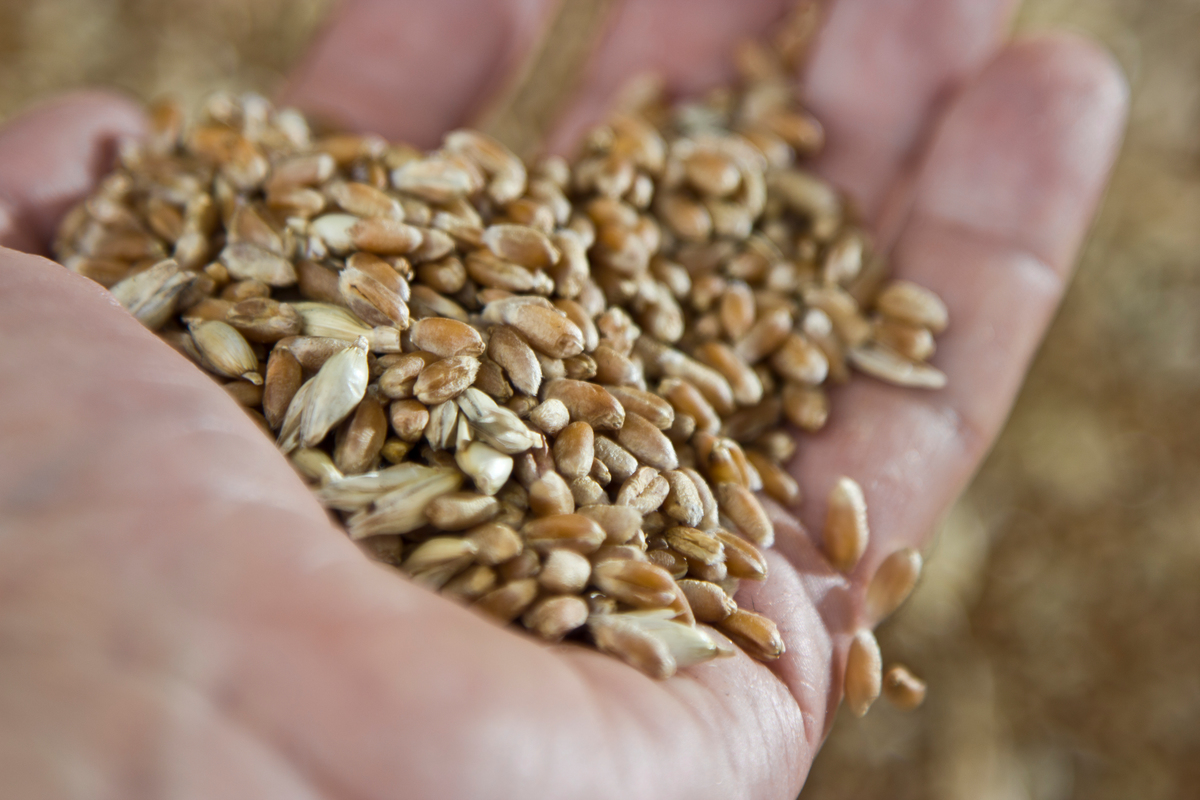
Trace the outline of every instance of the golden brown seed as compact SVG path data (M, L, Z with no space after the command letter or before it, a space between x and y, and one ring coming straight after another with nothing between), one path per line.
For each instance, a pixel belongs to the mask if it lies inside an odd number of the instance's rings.
M603 543L606 537L604 530L593 520L579 514L569 514L543 517L528 523L521 529L527 546L540 553L546 553L553 549L564 548L585 554L594 551Z
M369 324L377 326L395 326L402 329L409 326L410 313L407 301L410 296L410 289L406 280L391 266L379 258L367 253L357 253L348 259L338 278L338 290L343 304Z
M277 347L272 350L267 367L262 403L264 415L272 430L278 430L282 423L287 410L302 382L302 372L300 363L286 348Z
M595 384L569 379L560 379L549 382L545 389L545 400L556 399L561 401L567 409L572 420L586 422L595 430L620 430L625 423L625 411L619 402L602 387Z
M676 413L670 403L661 397L641 389L629 386L617 386L609 385L604 388L619 401L627 413L632 412L643 417L657 428L664 431L672 427Z
M677 582L683 592L697 621L707 623L717 623L725 619L737 610L737 604L715 583L690 579L682 579Z
M749 451L744 454L761 478L764 492L774 500L785 507L793 507L799 504L802 498L799 485L789 473L777 464L758 452L754 451Z
M652 678L665 679L674 674L677 666L668 646L664 641L623 620L626 615L609 613L590 615L587 626L597 647L604 652L614 655Z
M752 492L740 484L725 482L717 484L715 492L720 510L737 528L739 533L760 547L769 547L773 544L774 536L773 526L768 515Z
M238 404L246 408L255 409L261 405L264 392L264 388L261 384L257 385L244 381L233 381L222 386L228 392Z
M496 314L497 320L515 327L536 351L553 358L566 358L582 353L584 346L583 332L564 315L552 308L532 303L508 303L502 302L489 304L488 312ZM492 306L498 306L493 312Z
M380 400L368 392L350 417L338 432L334 453L334 461L340 471L348 475L363 473L371 469L378 460L387 435L388 425L387 416Z
M545 269L558 261L560 254L545 234L528 226L507 224L499 224L488 227L483 233L482 242L488 248L499 258L516 263L530 270Z
M873 628L889 616L909 597L919 578L923 563L921 553L914 548L906 547L891 553L878 567L868 586L865 603L867 623Z
M504 623L510 623L522 614L534 601L538 593L538 582L531 578L514 581L487 593L475 603L474 607Z
M943 331L948 326L948 312L946 306L936 294L912 282L901 280L896 280L889 283L880 293L876 300L876 307L879 312L890 318L916 326L930 329L935 334Z
M669 377L660 384L659 393L671 403L677 413L691 417L695 422L695 430L713 434L719 433L722 421L716 411L697 388L687 381Z
M724 548L721 542L711 534L686 526L678 526L669 528L661 535L669 547L687 558L691 562L695 562L709 567L724 562Z
M485 348L479 333L472 327L456 320L440 318L426 318L414 322L409 330L409 337L414 347L444 358L459 356L481 356Z
M642 515L632 508L626 506L612 505L592 505L579 508L577 513L595 521L605 532L605 543L609 545L622 545L631 540L637 535L642 519Z
M678 459L673 444L657 427L636 413L628 413L618 435L618 443L626 449L641 462L662 471L675 469L678 465Z
M783 390L783 407L784 413L790 423L805 431L814 432L823 428L828 418L829 411L827 395L821 387L811 387L796 383L786 383Z
M530 396L535 396L542 382L542 370L535 352L513 328L506 326L496 326L491 330L488 345L488 356L504 369L515 390Z
M556 549L548 554L537 577L539 583L546 591L561 594L578 594L585 588L591 575L592 565L588 557L570 550Z
M469 530L466 538L471 540L475 548L477 561L482 564L496 566L516 557L522 552L523 543L519 534L511 527L493 522L480 525Z
M568 479L583 477L590 472L595 453L594 446L595 436L592 427L586 422L579 421L569 424L558 434L553 447L555 462L560 473Z
M500 503L493 497L462 491L448 493L434 499L425 508L425 514L430 523L439 529L452 531L475 527L492 519L500 510Z
M638 467L637 459L622 447L607 437L597 435L594 440L594 447L595 457L603 463L610 473L611 479L620 482L625 480L635 473Z
M664 513L686 526L694 527L700 524L704 514L704 507L700 496L692 479L686 473L676 470L672 470L661 473L669 486L669 491L662 507Z
M850 573L858 563L866 549L869 538L866 504L861 487L851 478L841 476L830 491L827 502L827 510L822 540L822 549L833 566L843 573Z
M716 498L709 483L693 468L686 467L679 470L692 480L699 497L703 514L698 525L702 530L709 530L717 526L719 510Z
M439 589L450 579L470 565L474 552L470 541L455 537L435 537L420 544L406 557L400 568L417 582L432 589Z
M723 633L748 654L759 660L767 661L777 659L785 652L786 648L775 623L763 615L742 609L738 609L716 624L717 629Z
M926 683L914 675L904 665L895 665L888 669L883 679L882 686L882 692L885 697L893 706L902 711L909 711L918 707L923 703L926 693Z
M735 351L747 364L753 364L770 355L785 342L792 328L793 322L791 314L784 307L763 312L747 334L736 344Z
M882 678L882 660L878 644L872 632L864 629L857 632L851 642L847 658L844 685L846 704L854 715L860 717L864 716L881 692Z
M661 506L669 491L669 483L652 467L642 466L623 483L616 499L616 504L631 507L643 514L648 514Z
M334 271L309 260L300 260L296 265L298 289L303 297L311 301L339 304L344 303L338 284L338 275Z
M463 603L472 603L496 587L498 580L495 570L490 567L480 564L474 564L452 578L443 585L440 594Z
M771 357L771 365L780 376L787 380L815 386L821 384L828 375L829 363L823 351L801 334L791 333Z
M881 345L912 361L924 361L931 357L935 350L934 338L930 330L886 318L882 318L874 323L874 339Z
M750 366L737 355L733 349L721 342L711 341L701 344L695 351L697 359L719 372L728 382L732 390L735 402L744 406L757 404L763 397L763 385Z
M622 559L605 561L594 565L590 581L596 588L620 602L639 608L660 608L670 605L675 599L675 581L667 571L649 562Z
M575 503L571 488L559 473L551 471L547 471L529 487L529 510L536 516L542 517L556 515L572 514L575 510Z
M571 631L584 625L588 619L589 610L586 601L581 598L573 596L549 596L536 601L522 616L522 624L528 629L547 641L558 641Z
M672 577L678 580L688 574L689 566L687 559L682 555L672 550L666 549L662 550L651 550L645 555L648 560L667 571Z
M303 320L293 307L287 304L264 298L253 298L236 303L225 315L224 320L235 328L250 342L273 343L289 336L299 335L303 327Z
M398 439L387 439L381 451L381 455L384 460L393 465L401 463L407 456L412 449L412 444Z
M414 393L418 400L427 405L433 405L453 399L467 389L474 381L481 364L477 358L466 356L456 356L435 362L424 368L419 375L414 386Z

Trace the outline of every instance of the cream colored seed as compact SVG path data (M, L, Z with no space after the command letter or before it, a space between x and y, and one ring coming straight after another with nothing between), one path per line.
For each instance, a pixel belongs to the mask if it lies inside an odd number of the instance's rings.
M586 601L576 596L550 596L537 601L522 615L522 625L547 641L558 641L571 631L584 625L588 618L589 611Z
M652 467L642 466L622 484L616 499L617 504L631 507L643 514L647 514L657 509L666 498L669 492L669 483Z
M866 549L869 538L866 504L861 487L853 479L844 476L838 480L830 491L827 502L827 510L822 540L822 547L826 556L834 567L845 574L851 572L858 563Z
M466 535L474 544L477 560L483 565L496 566L516 557L522 552L523 542L519 534L510 527L499 523L491 522L472 528Z
M529 411L529 420L546 434L557 435L566 427L570 419L568 410L561 400L552 398Z
M878 567L868 586L865 603L867 623L873 628L889 616L908 598L920 577L923 561L920 551L907 546L892 553Z
M258 361L250 346L238 331L228 324L220 321L206 321L189 325L189 329L196 346L208 367L218 374L231 378L241 378L255 384L260 384L264 381L258 373Z
M314 446L322 441L331 428L339 423L354 410L364 397L368 382L367 341L361 336L353 346L346 348L329 359L313 379L311 392L302 412L300 422L300 445L307 447Z
M472 603L496 587L498 580L495 570L482 564L474 564L449 580L441 587L441 594L464 603Z
M611 505L592 505L578 508L578 513L596 522L605 533L605 542L609 545L622 545L631 540L637 535L642 519L641 515L634 509L625 506Z
M844 685L846 704L854 715L860 717L864 716L882 691L882 659L878 644L873 634L867 629L857 631L851 642L847 658Z
M475 602L474 607L504 623L510 623L522 614L534 601L538 593L538 582L530 577L514 581L489 592Z
M943 331L948 326L948 311L942 300L930 290L908 281L896 280L889 283L880 293L876 300L876 308L883 314L896 320L920 327L928 328L935 334Z
M537 577L539 585L546 591L561 594L579 594L586 587L591 574L592 565L588 557L574 551L563 549L559 549L549 552Z

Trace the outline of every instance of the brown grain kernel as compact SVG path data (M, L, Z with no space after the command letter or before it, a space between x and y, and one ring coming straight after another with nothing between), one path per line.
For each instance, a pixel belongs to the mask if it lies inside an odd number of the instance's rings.
M510 623L522 614L534 601L538 593L538 582L530 577L519 580L515 580L487 593L474 603L473 607L505 623Z
M682 555L672 550L651 550L646 555L648 560L665 570L675 579L680 579L689 573L689 565L687 559Z
M915 548L907 547L891 553L878 567L868 586L865 602L865 614L868 624L873 628L889 616L908 598L916 584L921 572L923 561L921 554Z
M935 350L934 338L930 330L886 318L875 321L873 328L874 340L882 346L912 361L924 361L931 357Z
M720 416L699 390L688 381L673 378L662 381L658 391L673 406L677 413L689 416L695 421L696 430L714 434L719 432L721 425Z
M605 504L611 502L603 487L589 476L575 478L568 482L577 507L600 504Z
M659 470L670 470L678 467L678 461L673 444L657 427L636 413L627 413L625 421L618 434L618 443L625 448L640 461Z
M881 380L901 386L914 388L939 389L946 385L946 375L932 366L911 361L879 344L867 344L860 347L852 348L846 352L846 359L861 371Z
M580 514L567 514L543 517L528 523L521 529L527 546L540 553L545 553L557 548L567 548L585 554L593 551L603 543L606 537L603 529L594 521Z
M823 428L828 418L829 411L827 394L819 387L811 387L793 383L786 383L783 392L783 407L784 413L790 423L805 431L814 432Z
M757 659L766 661L778 659L785 651L785 645L774 622L762 615L739 608L715 626L748 654Z
M948 326L948 312L945 305L937 295L918 285L904 280L895 280L886 285L876 299L876 309L887 317L916 326L930 329L935 334L943 331Z
M467 538L471 540L475 548L476 558L479 563L491 566L496 566L516 557L522 552L523 543L519 534L511 527L493 522L476 526L467 532Z
M902 665L894 665L887 670L882 682L882 692L885 697L893 706L902 711L909 711L918 707L923 703L926 693L926 684Z
M716 498L709 484L694 468L684 467L680 471L692 480L699 498L703 512L700 523L696 526L706 531L717 526L719 509Z
M659 608L670 605L675 599L674 579L664 569L648 562L621 559L605 561L594 565L590 580L596 588L620 602L639 608Z
M548 471L541 475L529 488L529 510L535 515L540 517L571 514L575 512L575 501L571 490L563 476L556 472Z
M643 417L658 429L665 431L673 426L675 415L674 408L664 398L641 389L630 386L615 386L609 385L604 388L620 403L627 413L632 412Z
M737 604L717 585L710 582L691 579L678 580L678 585L685 595L689 605L698 622L717 623L725 619L737 610Z
M449 358L457 356L481 356L484 351L484 343L478 332L470 326L456 320L440 318L426 318L414 322L408 332L410 340L415 347L443 358Z
M470 492L450 492L434 499L425 508L425 516L431 524L442 530L452 531L475 527L492 519L500 510L499 502L495 498Z
M546 641L558 641L571 631L586 624L589 612L587 603L583 599L573 596L552 596L542 598L534 603L522 616L522 625Z
M557 399L562 402L567 409L573 421L584 421L597 430L620 430L625 423L625 411L619 402L601 386L585 382L568 379L559 379L550 382L545 386L545 400Z
M864 716L882 691L882 660L878 644L873 634L867 629L857 631L851 642L846 663L844 686L846 704L854 715L860 717Z
M467 356L456 356L435 362L426 367L420 372L414 387L414 394L423 404L432 405L450 400L458 396L473 383L480 365L479 359Z
M537 577L538 583L545 591L562 594L579 594L584 590L591 574L592 565L588 557L570 550L556 549L548 554Z
M749 451L745 454L751 465L757 470L761 477L764 491L767 495L784 507L793 507L799 504L802 498L799 485L793 477L784 469L757 451Z
M369 392L338 431L334 454L334 461L340 471L348 475L363 473L373 468L378 461L388 431L388 420L381 401Z
M660 639L624 621L621 614L594 614L589 617L587 624L596 646L603 651L619 658L652 678L665 679L674 674L677 668L676 663L667 644Z
M732 390L734 401L740 405L754 405L762 399L763 389L761 382L750 366L737 355L733 349L721 342L709 341L696 348L696 357L703 363L719 372L728 382Z
M555 462L560 473L568 479L583 477L589 473L595 456L594 442L596 437L590 424L581 421L569 424L558 434L553 447Z
M753 493L742 485L727 482L717 484L715 492L720 510L737 528L738 532L760 547L770 547L774 539L774 530L770 519Z
M454 576L469 566L474 555L473 547L469 541L455 537L435 537L420 544L405 558L401 565L401 570L408 574L414 581L433 589L438 589Z
M669 484L653 467L643 466L623 482L616 499L617 504L631 507L643 514L647 514L661 506L669 491Z
M303 326L303 320L291 305L264 298L255 298L238 302L226 313L224 320L240 332L249 342L274 343L285 337L299 335Z
M638 532L641 522L641 515L634 509L626 506L612 505L593 505L578 508L578 513L596 522L605 532L605 543L609 545L622 545L634 538Z
M862 490L858 483L847 477L841 477L830 490L827 502L827 511L822 537L822 549L833 566L843 573L848 573L854 569L867 547L869 536L866 505Z
M553 308L531 303L516 303L501 301L489 304L488 311L494 314L497 320L510 325L520 333L535 350L553 358L566 358L582 353L584 345L583 332L564 315Z
M272 430L278 430L282 424L284 416L302 382L302 372L300 362L286 349L277 346L272 352L267 365L262 404L264 415Z
M676 470L671 470L661 473L669 485L669 491L662 507L664 513L687 526L694 527L700 524L704 514L703 504L694 482L686 473Z
M495 588L498 582L498 576L493 568L480 564L476 564L469 567L452 578L442 586L440 593L445 596L463 603L472 603Z

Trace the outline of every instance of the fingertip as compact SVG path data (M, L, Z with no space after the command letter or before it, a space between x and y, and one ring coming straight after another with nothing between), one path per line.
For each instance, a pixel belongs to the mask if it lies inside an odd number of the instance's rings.
M1101 196L1122 139L1129 102L1129 86L1115 58L1096 42L1069 32L1024 37L1005 48L956 101L939 128L918 181L916 211L1023 249L1044 261L1062 275L1067 273Z
M68 93L34 106L7 123L0 131L0 244L31 252L44 252L58 222L69 207L80 200L111 167L121 139L141 137L145 130L145 117L138 102L124 95L110 90L87 90Z

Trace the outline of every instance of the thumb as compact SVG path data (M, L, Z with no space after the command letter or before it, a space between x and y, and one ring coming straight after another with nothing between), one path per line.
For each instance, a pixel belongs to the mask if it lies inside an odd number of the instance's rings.
M124 138L141 136L145 127L142 113L132 100L110 92L86 91L64 95L27 111L0 129L0 245L37 254L47 253L55 228L68 209L85 196L112 165L118 142Z

